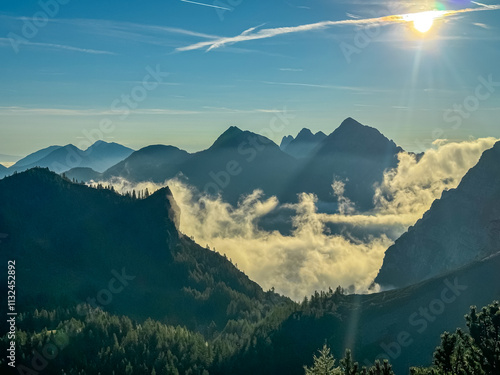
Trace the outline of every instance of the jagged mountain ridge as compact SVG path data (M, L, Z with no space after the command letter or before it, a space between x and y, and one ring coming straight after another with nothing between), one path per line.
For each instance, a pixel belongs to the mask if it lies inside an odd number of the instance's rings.
M288 144L294 140L294 137L291 135L287 135L282 138L282 140L279 145L280 149L284 150L284 149Z
M321 201L331 202L336 200L331 185L335 179L345 183L345 195L355 203L358 210L365 211L373 208L374 184L383 180L384 171L397 167L398 163L397 155L404 150L380 133L377 129L361 124L352 118L348 118L334 131L318 144L315 149L311 151L311 156L305 159L296 177L292 182L290 194L297 194L301 192L315 193Z
M397 166L397 153L404 151L375 129L361 124L352 119L347 119L327 137L320 132L313 136L309 130L303 130L298 140L309 139L311 135L316 140L323 138L312 150L308 151L308 156L298 159L282 151L279 146L266 137L234 127L229 128L207 149L193 154L189 154L172 146L151 146L137 151L127 159L107 170L100 176L84 170L68 172L69 177L87 181L85 177L99 177L106 181L118 176L133 181L152 181L162 183L169 178L180 177L200 191L215 195L220 193L224 200L236 205L242 194L248 194L257 189L262 189L267 196L274 195L282 202L297 202L297 194L304 192L313 193L319 197L320 201L336 203L337 199L333 194L331 185L335 178L346 182L346 196L356 203L359 210L369 210L373 205L374 183L382 181L384 171Z
M312 150L322 141L327 137L324 133L320 131L314 134L307 128L303 128L298 134L296 138L291 138L284 137L280 145L280 149L292 156L298 159L306 158L310 155Z
M400 287L417 282L464 265L472 261L500 251L500 141L491 149L484 152L477 165L466 174L457 188L443 193L441 199L435 201L432 206L419 221L397 240L386 252L383 265L375 281L384 286Z

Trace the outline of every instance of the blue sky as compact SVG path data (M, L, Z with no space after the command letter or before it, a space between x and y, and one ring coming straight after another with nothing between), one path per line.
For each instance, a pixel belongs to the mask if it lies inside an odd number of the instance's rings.
M493 7L483 11L458 13L436 19L429 33L420 34L407 22L378 21L367 23L332 24L317 28L304 26L324 21L354 21L437 9L444 10L486 7L470 1L430 2L304 0L199 0L211 7L178 0L123 1L61 0L48 10L40 4L57 2L51 1L2 2L0 13L0 154L23 155L53 144L85 145L87 134L99 135L99 126L104 120L113 122L113 129L103 134L104 140L118 142L137 149L149 144L173 144L191 151L207 148L219 134L231 125L257 132L267 129L279 118L278 112L286 110L289 118L282 130L264 133L278 142L284 135L295 134L304 127L329 134L348 116L375 127L407 150L422 150L437 138L460 139L492 136L500 138L500 128L496 123L500 113L500 79L500 10ZM147 93L140 101L133 101L130 114L116 113L116 103L132 93ZM148 90L140 88L149 68L162 71L161 83ZM210 50L189 48L201 42L220 42L225 38L243 35L259 36L250 40L239 37L236 43L220 43ZM274 35L277 28L302 26L304 30ZM458 113L458 105L470 109Z

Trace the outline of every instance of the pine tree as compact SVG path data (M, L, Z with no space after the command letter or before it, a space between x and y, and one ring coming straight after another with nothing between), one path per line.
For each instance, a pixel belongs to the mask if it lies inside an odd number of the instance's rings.
M395 375L392 369L392 367L387 360L384 360L383 364L381 364L379 360L376 360L374 366L371 367L368 372L369 375Z
M335 360L333 356L330 352L330 348L325 344L321 350L319 350L319 356L314 355L314 363L312 368L304 367L306 375L340 375L341 373L340 369L335 367Z
M340 366L344 375L357 375L359 366L358 363L354 363L352 358L352 354L350 350L346 349L345 353L345 357L341 360L340 361Z
M437 348L434 354L434 365L439 368L446 373L452 371L453 367L452 363L455 351L455 347L457 342L457 336L448 332L446 332L441 335L441 346Z

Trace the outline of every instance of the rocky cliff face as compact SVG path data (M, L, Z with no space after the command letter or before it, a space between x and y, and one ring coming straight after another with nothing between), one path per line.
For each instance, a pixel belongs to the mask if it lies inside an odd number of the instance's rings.
M468 172L457 189L444 192L441 199L435 201L430 210L391 247L387 250L383 265L375 281L381 285L399 287L418 282L465 265L476 259L480 259L500 251L500 142L485 152L477 165Z

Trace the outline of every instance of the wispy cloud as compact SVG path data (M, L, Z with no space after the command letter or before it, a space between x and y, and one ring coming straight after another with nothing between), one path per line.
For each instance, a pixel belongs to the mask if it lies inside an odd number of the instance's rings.
M302 72L303 70L304 69L292 68L281 68L278 70L282 71L295 72Z
M346 13L346 14L349 18L356 19L360 19L361 17L357 15L355 15L351 13Z
M0 46L7 47L5 46L11 47L13 42L17 45L21 45L28 46L46 48L78 52L90 54L107 55L115 55L114 52L99 50L85 48L81 48L67 45L48 43L37 42L33 42L28 40L19 39L14 42L9 39L10 38L6 38L0 37Z
M490 29L490 26L487 25L483 23L473 23L473 25L474 25L481 28L488 30Z
M227 10L231 11L231 9L224 7L214 5L210 4L203 3L187 0L179 0L182 2L189 3L202 6L214 8Z
M272 85L296 86L303 87L318 88L323 89L344 90L358 92L386 92L386 90L380 89L352 86L331 85L319 84L304 83L292 82L281 82L265 81L261 81L261 83Z
M18 115L31 116L118 116L123 113L107 109L91 109L69 108L33 108L17 106L11 106L7 107L0 107L0 116L14 116ZM174 116L206 114L213 114L236 113L242 114L259 113L280 113L284 110L271 108L271 109L262 108L252 109L238 109L223 107L204 106L199 110L185 110L162 108L147 108L130 110L130 115L151 115ZM292 113L292 110L287 111Z
M165 26L145 24L112 20L81 18L53 18L48 20L49 23L60 24L64 24L86 28L90 31L105 29L114 30L121 30L136 31L140 30L148 32L153 32L175 34L179 34L189 36L205 38L209 39L218 38L219 36L211 34L207 34L181 28ZM11 16L3 14L0 14L0 18L22 21L31 21L32 18L20 16Z
M496 6L492 5L494 6L490 5L489 5L482 3L474 1L471 1L471 3L472 3L479 6L488 8L492 8Z
M223 107L205 106L203 106L203 109L206 109L210 111L210 113L239 113L243 114L254 113L282 113L284 109L239 109ZM293 112L293 110L287 109L287 112Z
M77 32L87 34L95 35L102 38L108 38L114 40L123 40L128 43L133 42L144 44L158 45L164 47L168 46L177 47L182 43L186 43L185 38L176 40L172 36L207 39L214 40L221 36L204 33L182 28L158 25L154 25L103 19L69 18L53 18L48 20L49 24L60 26L65 26L64 30L58 29L61 34L72 33ZM25 22L31 18L0 14L0 20Z
M292 4L288 2L287 1L287 5L290 5L288 6L293 7L299 9L305 9L310 10L311 8L311 7L303 5L298 5Z
M384 25L410 22L414 20L414 16L423 12L411 13L372 18L360 19L350 19L334 21L325 21L297 26L264 29L254 32L248 32L248 30L234 37L224 37L209 41L204 41L183 47L177 48L177 51L187 51L207 48L208 51L224 46L247 41L271 38L282 35L319 30L334 26L347 25L369 25L373 24ZM439 11L432 11L434 18L443 18L472 12L498 10L500 9L500 5L484 6L477 8L469 8L457 10Z
M0 115L29 115L60 116L106 116L121 115L121 113L107 109L82 109L60 108L30 108L24 107L12 106L10 107L0 107ZM192 111L172 109L137 109L129 111L133 115L190 115L202 113L198 111Z

